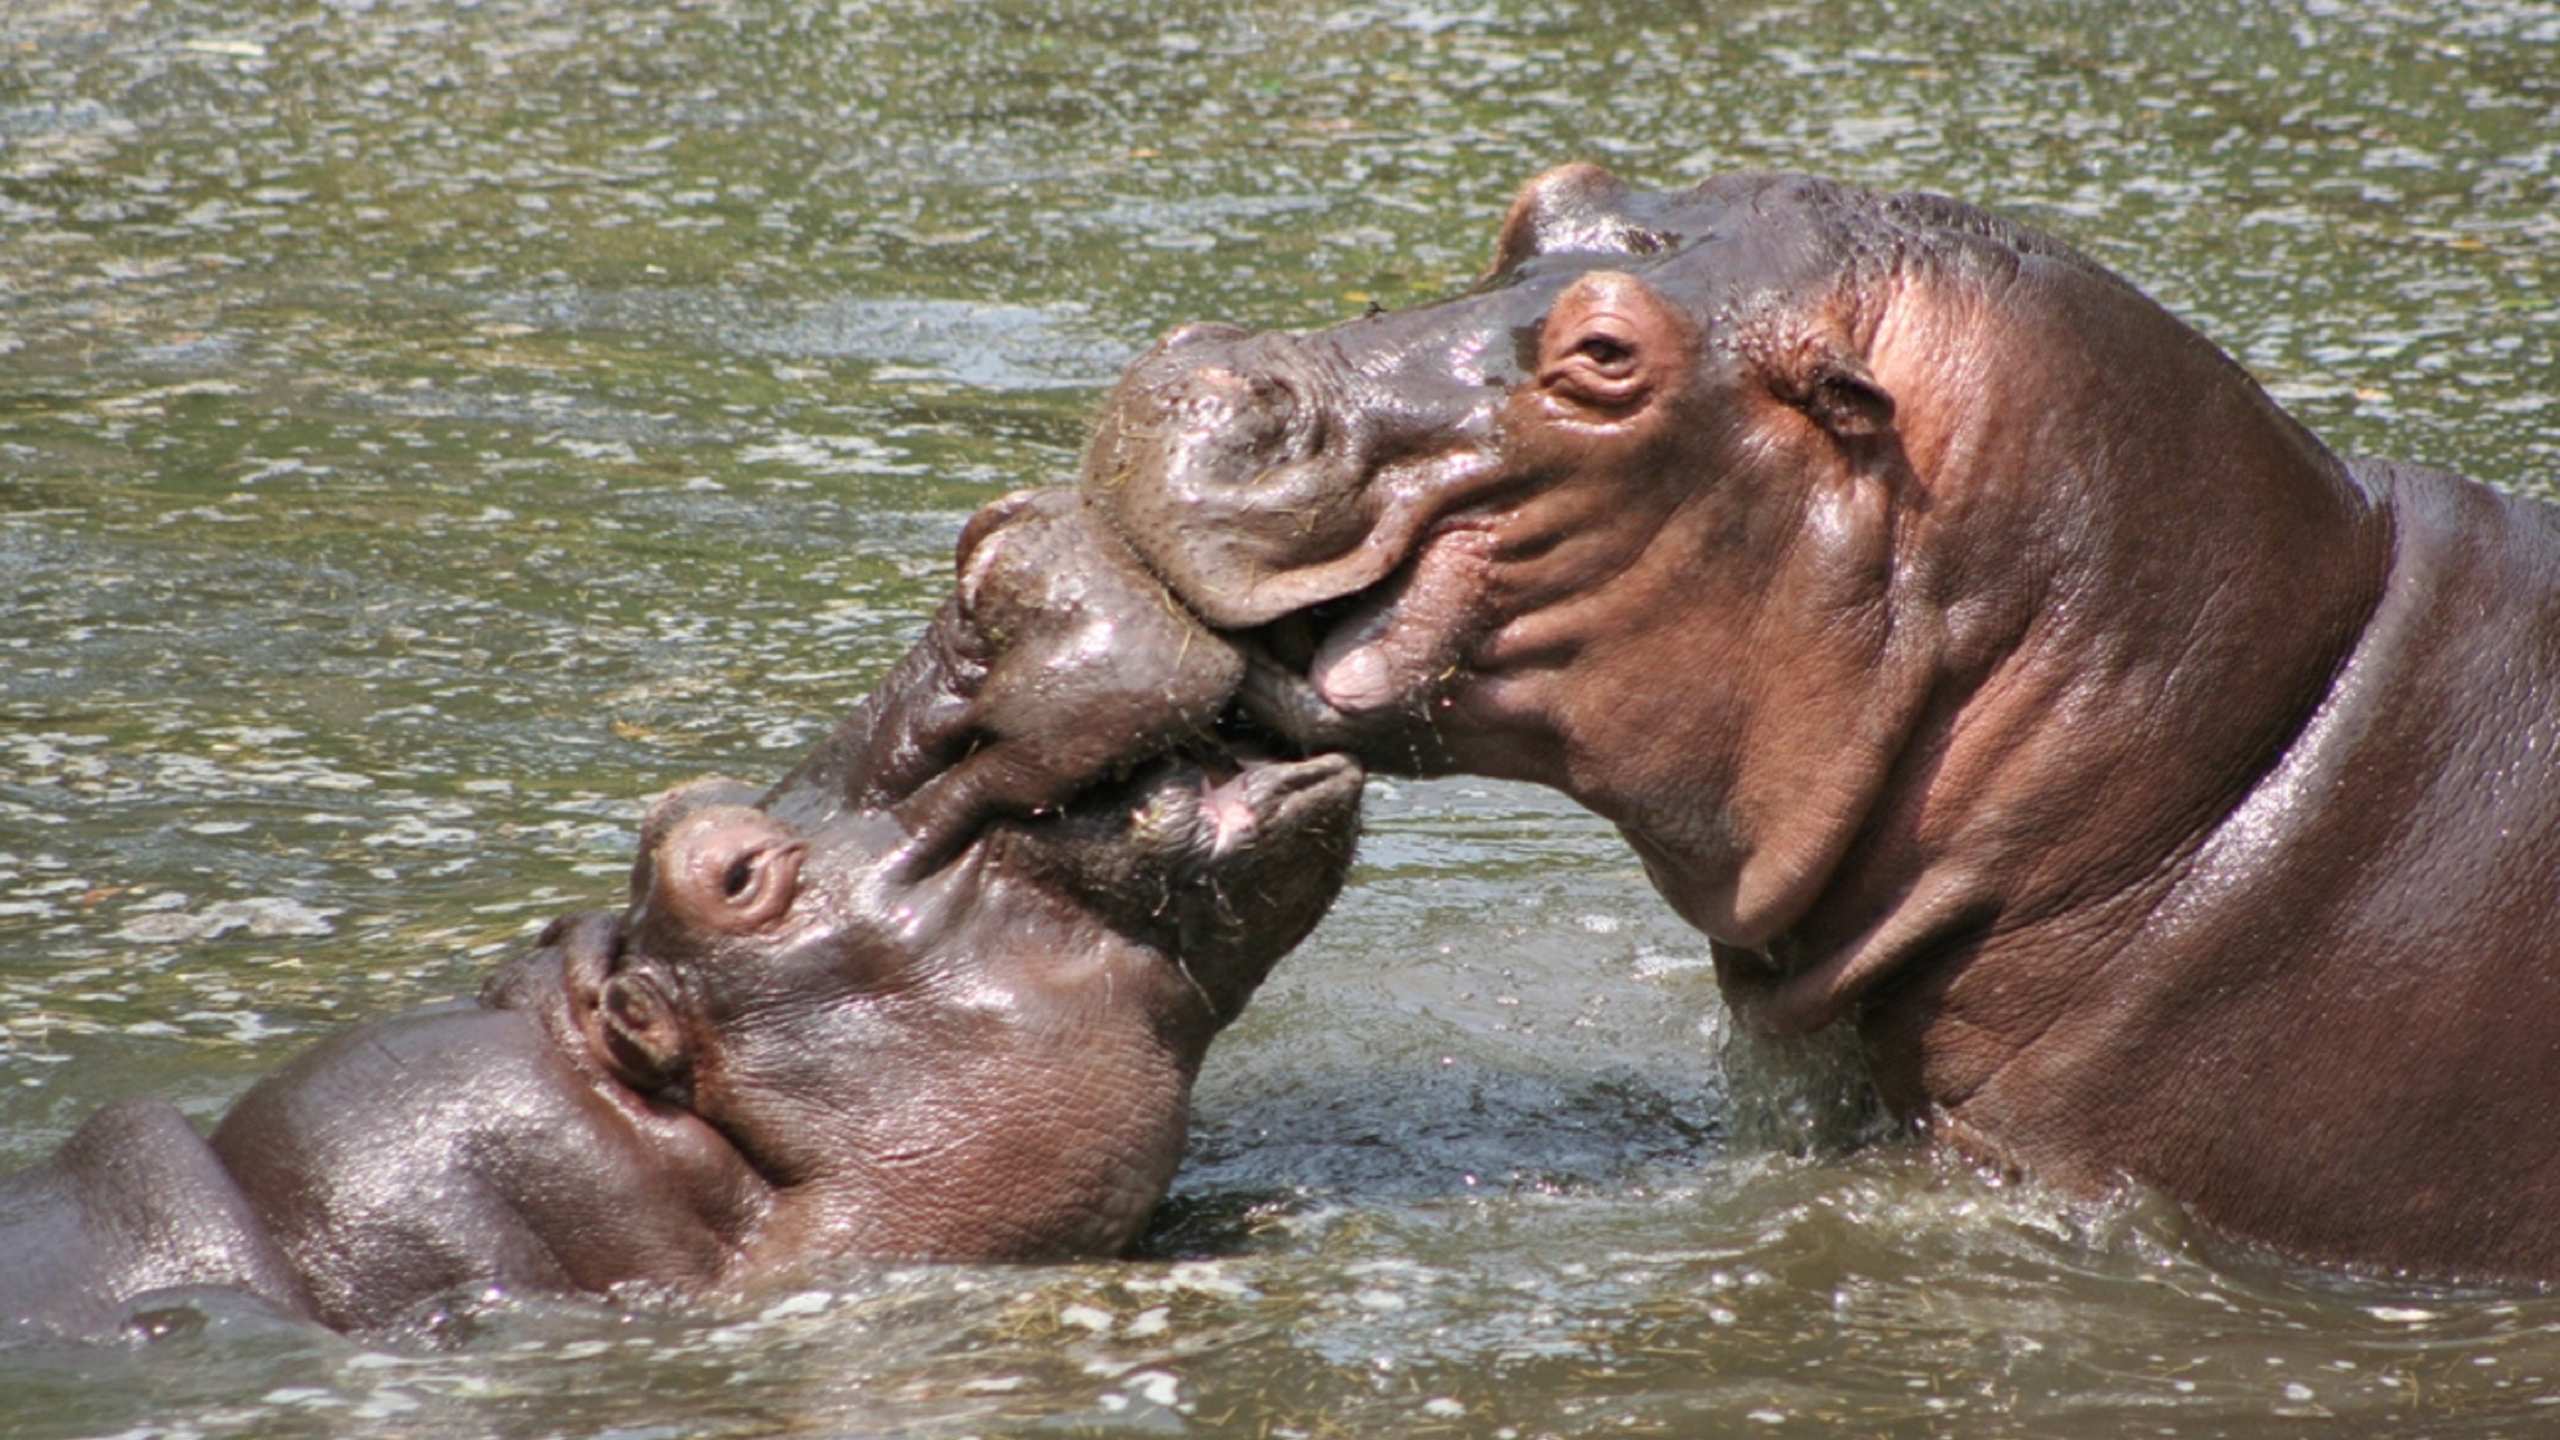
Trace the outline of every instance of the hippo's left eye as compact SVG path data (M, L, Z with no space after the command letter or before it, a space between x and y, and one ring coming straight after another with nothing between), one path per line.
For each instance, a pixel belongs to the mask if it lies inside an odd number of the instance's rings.
M1623 374L1632 368L1635 362L1634 348L1615 337L1605 334L1594 334L1584 338L1576 345L1574 353L1608 374Z
M1649 388L1647 369L1637 341L1615 324L1590 327L1555 352L1539 378L1550 390L1578 404L1607 412L1622 412L1642 401Z
M789 910L796 896L801 865L808 848L765 813L747 806L721 806L690 817L676 825L662 841L651 868L650 899L664 905L686 925L714 931L741 932L777 919Z
M720 884L729 914L739 923L756 924L772 919L788 908L795 896L799 864L806 847L788 844L759 847L734 858L721 873Z

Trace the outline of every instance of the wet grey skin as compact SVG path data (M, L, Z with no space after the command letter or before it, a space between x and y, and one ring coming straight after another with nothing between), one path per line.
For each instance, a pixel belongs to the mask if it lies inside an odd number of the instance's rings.
M1338 893L1354 844L1362 770L1342 755L1279 759L1215 736L1241 664L1173 607L1066 490L990 506L963 535L959 584L911 655L790 775L766 792L723 778L679 786L648 812L625 906L564 916L467 1001L355 1027L318 1044L251 1089L204 1139L167 1103L133 1100L102 1111L44 1164L0 1180L0 1332L97 1336L190 1286L242 1288L290 1314L357 1331L394 1323L456 1291L735 1293L837 1255L1009 1261L1118 1252L1165 1191L1183 1147L1190 1087L1209 1043Z
M1513 202L1481 281L1450 301L1295 335L1187 325L1129 367L1087 450L1084 491L1198 616L1252 654L1246 708L1302 745L1346 748L1381 770L1499 775L1555 786L1617 825L1670 905L1711 939L1721 989L1745 1023L1782 1034L1853 1025L1890 1110L1960 1156L2085 1195L2154 1188L2224 1232L2301 1257L2453 1276L2560 1279L2560 989L2560 889L2549 882L2560 839L2560 509L2422 466L2337 457L2215 346L2119 278L2053 238L1944 196L1874 193L1800 174L1738 174L1655 194L1582 164L1534 178Z

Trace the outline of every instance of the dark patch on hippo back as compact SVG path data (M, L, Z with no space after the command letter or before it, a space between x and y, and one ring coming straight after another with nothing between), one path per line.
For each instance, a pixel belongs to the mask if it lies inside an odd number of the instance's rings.
M2015 277L2030 261L2050 263L2097 283L2169 319L2190 348L2254 389L2260 388L2243 363L2178 318L2137 285L2054 234L1933 191L1872 194L1830 182L1818 182L1842 197L1866 202L1877 226L1898 237L1895 261L1990 288ZM2288 426L2301 429L2288 415Z
M1598 165L1572 164L1548 171L1527 182L1506 217L1478 289L1499 288L1562 268L1605 266L1646 276L1691 308L1717 344L1758 360L1773 339L1792 341L1809 316L1830 308L1854 316L1900 274L1949 279L1987 290L2003 290L2030 261L2050 261L2136 297L2139 289L2057 237L1971 204L1930 192L1881 193L1797 171L1744 172L1717 176L1681 192L1637 191ZM1535 348L1535 326L1514 339L1524 355ZM1752 257L1738 264L1731 257L1736 246Z
M1744 172L1715 177L1686 192L1678 202L1696 229L1738 234L1750 230L1800 236L1803 253L1815 269L1829 272L1832 293L1856 303L1898 275L1954 281L1989 291L2003 290L2032 262L2050 262L2158 309L2138 286L2055 235L1965 201L1928 191L1880 192L1801 172ZM1817 297L1779 291L1770 298L1803 302Z
M2050 259L2137 294L2130 283L2051 234L1965 202L1931 192L1878 192L1798 171L1755 171L1718 175L1681 192L1636 191L1597 166L1573 164L1530 180L1504 222L1486 280L1497 280L1541 256L1626 257L1637 272L1726 240L1786 248L1770 252L1764 294L1772 301L1800 300L1826 277L1850 289L1872 286L1908 264L1989 282L2015 272L2024 258Z
M1771 349L1797 343L1826 312L1847 334L1900 279L1950 283L1994 297L2007 297L2031 269L2086 279L2179 323L2137 285L2053 234L1956 198L1926 191L1880 192L1797 171L1722 174L1676 194L1630 191L1614 180L1578 179L1563 213L1609 203L1619 207L1615 224L1667 237L1664 250L1620 247L1618 252L1646 262L1625 267L1648 276L1695 308L1712 342L1766 369L1775 362ZM1569 250L1574 236L1601 236L1609 228L1585 213L1573 222L1553 221L1559 246ZM2192 345L2255 386L2240 362L2181 324ZM1708 256L1734 245L1753 247L1757 259L1743 267Z
M2140 293L2130 282L2056 236L1971 204L1934 192L1905 192L1877 195L1848 191L1872 200L1878 218L1899 233L1925 239L1924 251L1942 264L1959 265L1963 258L2005 252L2010 269L2018 259L2033 257L2060 262L2122 290Z

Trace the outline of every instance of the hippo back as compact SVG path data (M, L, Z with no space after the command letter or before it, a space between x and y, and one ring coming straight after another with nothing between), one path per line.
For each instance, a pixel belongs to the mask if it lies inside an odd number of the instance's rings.
M222 1286L248 1292L290 1314L307 1317L309 1308L293 1270L202 1137L174 1106L159 1100L131 1100L107 1107L90 1119L43 1165L0 1177L0 1315L25 1334L99 1335L122 1327L152 1292L199 1286Z

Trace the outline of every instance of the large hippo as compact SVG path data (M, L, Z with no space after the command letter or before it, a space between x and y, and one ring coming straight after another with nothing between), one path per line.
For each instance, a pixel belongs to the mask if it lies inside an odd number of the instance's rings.
M1559 787L1619 826L1672 906L1710 937L1722 990L1749 1022L1778 1032L1853 1024L1890 1110L1965 1156L2087 1194L2131 1182L2167 1193L2214 1227L2308 1258L2465 1276L2560 1278L2560 510L2423 466L2337 458L2211 343L2066 244L1962 203L1783 174L1737 174L1664 195L1573 165L1536 177L1513 202L1482 279L1449 301L1294 335L1188 325L1131 365L1090 443L1085 489L1201 618L1265 652L1247 689L1258 715L1305 744L1346 746L1380 768L1517 777Z
M336 1328L380 1326L464 1286L575 1292L727 1290L829 1255L1005 1259L1113 1252L1129 1242L1165 1189L1183 1146L1189 1087L1207 1045L1339 890L1356 829L1360 769L1339 755L1283 762L1230 751L1209 728L1243 670L1234 652L1199 630L1065 490L992 506L963 534L960 584L913 653L792 775L766 793L718 779L678 788L649 811L626 906L563 917L469 1001L356 1027L322 1042L247 1092L206 1140L165 1102L129 1101L105 1109L43 1165L0 1180L0 1318L23 1330L96 1335L175 1286L229 1285ZM1080 721L1072 743L1039 734L1032 706Z

